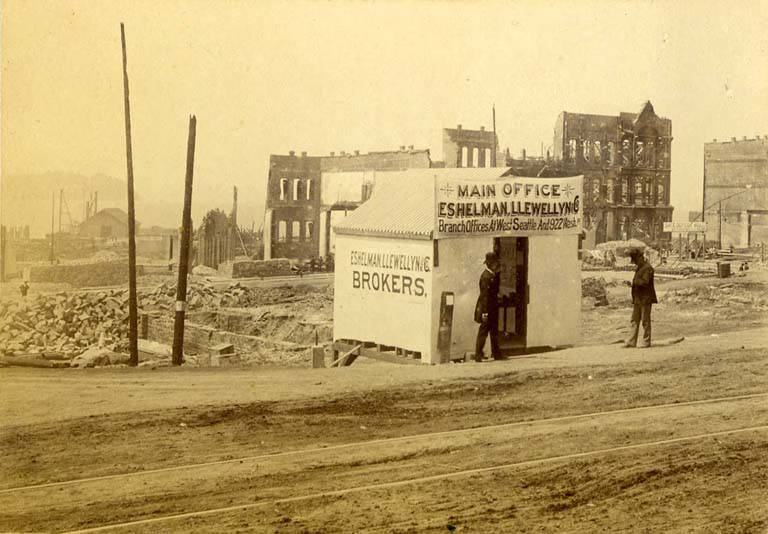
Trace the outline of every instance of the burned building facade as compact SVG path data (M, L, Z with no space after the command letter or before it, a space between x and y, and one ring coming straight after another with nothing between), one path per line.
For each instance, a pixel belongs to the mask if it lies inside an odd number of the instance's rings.
M611 240L636 238L650 243L668 240L670 235L663 232L663 223L672 220L673 208L670 204L670 176L672 133L670 120L657 116L650 102L646 102L638 114L623 112L615 116L560 112L555 125L553 147L555 163L570 174L584 174L584 224L587 246Z
M497 151L498 145L496 133L487 130L481 126L479 130L473 130L463 129L460 123L456 129L443 128L443 155L446 168L479 167L495 167L497 163Z
M415 168L429 168L431 164L429 150L422 150L401 146L399 150L372 152L366 154L342 152L338 154L331 152L329 156L309 156L303 151L299 157L293 151L286 155L271 155L268 179L264 229L264 259L277 258L306 259L326 256L333 251L333 236L330 226L369 198L376 180L376 174Z
M704 213L703 220L707 222L707 240L716 241L723 247L733 246L738 247L757 246L768 241L768 136L758 136L753 139L744 137L738 141L734 136L728 141L715 140L704 144L704 185L702 209ZM694 214L695 220L701 220L701 212Z

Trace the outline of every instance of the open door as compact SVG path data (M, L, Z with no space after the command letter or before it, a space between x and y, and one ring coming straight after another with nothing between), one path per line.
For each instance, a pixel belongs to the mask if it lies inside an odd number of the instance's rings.
M509 349L522 348L526 345L528 291L528 237L501 237L494 240L494 250L500 259L499 320L499 343L502 350Z
M578 342L580 334L581 280L581 266L578 257L578 235L565 235L563 236L538 236L530 239L528 256L530 267L528 279L529 284L527 314L527 347L556 346L572 345Z

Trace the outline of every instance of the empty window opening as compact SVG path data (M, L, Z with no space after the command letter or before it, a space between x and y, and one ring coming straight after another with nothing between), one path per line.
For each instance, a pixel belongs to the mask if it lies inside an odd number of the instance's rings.
M293 180L293 200L299 200L300 194L300 186L301 180L297 178Z
M313 222L309 221L305 223L305 240L308 241L312 241L313 237Z

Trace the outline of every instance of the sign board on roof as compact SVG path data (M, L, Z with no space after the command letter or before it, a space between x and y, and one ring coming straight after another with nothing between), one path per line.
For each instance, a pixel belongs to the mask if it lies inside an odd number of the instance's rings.
M707 228L706 222L663 222L663 232L681 233L685 233L706 232Z
M477 180L465 181L437 177L435 186L436 212L435 238L441 238L476 235L495 236L521 236L578 234L582 232L583 188L583 176L562 178L534 178L512 177L493 180Z

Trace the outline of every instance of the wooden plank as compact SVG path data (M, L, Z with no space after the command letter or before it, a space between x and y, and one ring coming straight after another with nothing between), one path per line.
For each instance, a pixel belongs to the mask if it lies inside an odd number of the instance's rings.
M356 356L350 360L352 361L347 362L347 358L357 351L362 348L362 344L358 344L350 350L346 352L341 356L335 360L330 364L330 367L336 367L342 365L346 366L351 364L357 356L357 354L353 355Z
M392 352L382 352L371 349L361 350L360 356L390 363L412 365L421 365L421 361L419 360L407 358L399 356Z
M345 352L349 350L356 345L353 343L349 343L340 341L336 341L331 344L331 349L338 352Z

